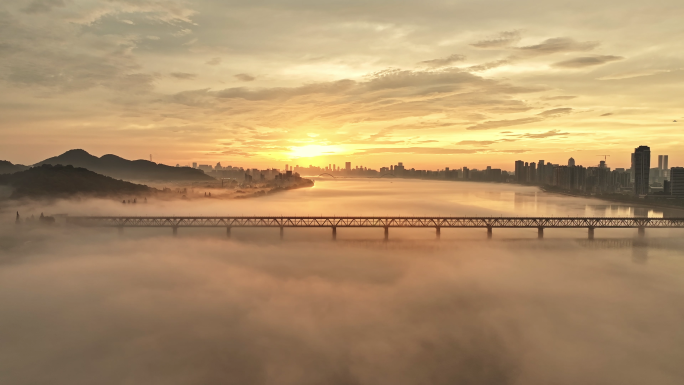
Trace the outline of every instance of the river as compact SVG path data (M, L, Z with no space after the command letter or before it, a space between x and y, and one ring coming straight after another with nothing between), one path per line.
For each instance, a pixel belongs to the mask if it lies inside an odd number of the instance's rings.
M444 229L438 242L432 229L391 229L389 242L382 242L382 229L338 229L338 242L330 241L329 229L287 229L281 243L277 229L234 229L230 240L223 229L180 229L177 239L166 229L129 229L121 236L109 229L14 226L14 211L27 215L64 213L72 215L300 215L585 216L678 215L670 211L643 209L591 199L547 194L529 186L409 180L319 179L313 188L288 191L260 198L240 200L203 199L124 204L112 200L90 199L4 206L0 252L0 383L15 384L361 384L681 384L684 380L684 244L681 230L648 230L644 243L635 242L636 230L597 230L595 242L587 242L585 229L548 229L543 240L536 240L536 229L497 229L489 242L483 229Z

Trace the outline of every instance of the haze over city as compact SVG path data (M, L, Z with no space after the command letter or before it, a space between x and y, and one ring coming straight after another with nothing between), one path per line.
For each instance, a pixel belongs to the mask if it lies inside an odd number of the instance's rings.
M410 385L421 384L562 385L681 385L684 381L684 155L681 126L684 122L684 7L679 0L525 1L366 1L5 0L0 8L0 385L207 385Z

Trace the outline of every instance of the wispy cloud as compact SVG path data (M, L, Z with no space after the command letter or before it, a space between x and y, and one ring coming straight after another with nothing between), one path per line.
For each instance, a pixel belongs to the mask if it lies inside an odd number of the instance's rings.
M517 30L512 31L507 31L501 32L497 35L471 44L471 46L478 48L487 49L507 47L513 44L518 42L521 38L521 33Z
M457 62L465 60L467 58L463 55L458 54L454 54L447 57L443 58L422 61L418 63L431 68L445 67Z
M552 65L553 67L568 68L582 68L600 65L615 61L625 59L621 56L605 55L599 56L579 57L555 63Z
M191 80L196 78L197 76L196 74L180 72L174 72L169 75L177 79L186 80Z
M518 136L521 138L539 139L552 137L559 136L566 136L570 134L567 132L559 132L561 131L556 129L541 133L528 133L520 135Z
M246 82L254 81L257 78L249 74L241 73L239 74L234 75L235 78L241 81Z
M563 107L565 108L557 108L544 111L538 114L537 115L545 117L554 117L566 114L571 113L573 109L571 108Z
M550 38L538 44L528 46L518 47L516 48L519 52L536 55L545 55L564 52L589 51L597 47L600 43L595 41L579 42L571 38L565 37L560 37L558 38Z
M66 3L62 0L33 0L25 7L20 10L23 12L29 14L34 14L47 13L51 12L54 8L61 7L65 7Z
M467 127L466 130L486 130L527 124L539 122L543 120L542 118L538 117L529 117L527 118L514 119L506 120L502 120L488 121Z

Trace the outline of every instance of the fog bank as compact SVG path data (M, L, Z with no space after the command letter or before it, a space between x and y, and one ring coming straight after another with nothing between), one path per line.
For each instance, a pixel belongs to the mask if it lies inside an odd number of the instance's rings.
M633 264L630 249L586 249L572 241L550 240L543 247L533 242L472 242L457 243L405 242L398 247L369 244L318 242L285 242L281 245L261 245L207 237L122 239L105 232L84 230L70 233L47 231L22 244L4 245L0 262L0 379L10 384L121 384L183 384L218 383L253 384L454 384L528 384L532 383L681 384L684 337L681 327L684 317L683 252L669 249L652 250L647 264Z
M684 242L677 231L650 230L644 246L630 244L630 232L611 233L627 241L577 241L572 230L552 230L543 241L527 238L527 232L495 231L494 241L486 242L484 230L442 230L442 241L433 241L434 229L390 230L390 242L382 243L382 229L338 230L338 242L330 241L329 230L286 229L285 242L267 229L234 229L231 241L222 229L181 229L177 238L172 238L169 230L127 229L121 238L115 230L13 224L15 209L26 213L115 214L131 215L131 210L147 210L147 215L234 214L240 209L249 214L303 210L298 214L315 214L314 209L350 210L350 214L364 213L375 203L379 212L395 208L401 215L440 212L467 215L490 207L488 212L571 213L596 209L585 200L551 197L523 189L493 191L471 188L451 193L454 184L428 184L406 192L352 183L354 188L344 191L332 188L290 192L235 205L207 200L207 204L177 206L178 212L170 212L169 201L124 206L105 200L29 202L3 207L0 234L0 378L2 384L318 384L681 384L684 380L684 279ZM415 199L422 189L434 189L433 199Z

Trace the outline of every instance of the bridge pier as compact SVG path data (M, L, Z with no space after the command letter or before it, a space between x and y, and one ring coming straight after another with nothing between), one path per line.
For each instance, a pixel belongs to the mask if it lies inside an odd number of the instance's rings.
M389 231L389 227L385 226L387 227L384 227L384 240L387 241L388 241Z
M436 239L439 240L441 236L441 228L442 227L438 226L436 228Z
M544 237L544 228L542 227L538 227L538 239L543 239Z
M641 238L645 237L645 227L639 227L638 230L638 237Z
M333 226L332 229L332 240L335 241L336 239L336 226Z
M280 239L283 240L284 234L284 228L282 225L280 228Z
M177 232L178 228L177 226L173 226L172 228L173 232L173 236L175 237L177 236Z
M594 227L589 227L588 230L588 239L590 240L594 240Z
M226 234L227 238L231 238L231 227L229 226L227 227L226 228Z
M487 229L487 238L490 239L492 238L493 234L493 230L491 226L488 226Z

